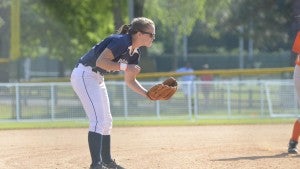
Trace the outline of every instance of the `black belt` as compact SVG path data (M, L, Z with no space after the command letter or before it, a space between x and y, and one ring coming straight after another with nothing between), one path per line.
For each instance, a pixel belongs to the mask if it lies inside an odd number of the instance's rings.
M96 67L93 68L92 66L92 70L93 72L98 73L99 72L100 75L102 75L102 76L105 75L103 74L104 73L98 70L98 71ZM82 64L83 66L89 66L89 65L85 65L86 64L80 63L79 61L75 66L76 69L79 66L79 64ZM90 67L91 67L91 66Z

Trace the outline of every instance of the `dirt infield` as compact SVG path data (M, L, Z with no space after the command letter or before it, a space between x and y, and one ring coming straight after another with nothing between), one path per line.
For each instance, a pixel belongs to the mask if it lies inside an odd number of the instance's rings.
M175 127L134 127L114 128L112 132L112 153L117 162L127 169L221 169L225 168L244 169L295 169L300 167L300 155L289 155L286 153L288 140L291 134L292 124L282 124L278 125L243 125L221 126L197 126ZM90 159L87 142L87 129L38 129L36 130L4 130L0 131L0 168L11 169L88 169Z

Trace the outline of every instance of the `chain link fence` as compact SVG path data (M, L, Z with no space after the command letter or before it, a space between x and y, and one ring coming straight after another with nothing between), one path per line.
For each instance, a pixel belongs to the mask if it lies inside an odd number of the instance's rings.
M291 80L254 80L236 81L233 80L229 81L207 81L179 82L178 92L169 101L150 101L137 94L129 89L124 82L116 81L108 81L106 82L111 104L111 111L115 119L121 119L125 120L140 119L146 120L155 119L216 119L239 118L257 118L296 117L298 114L298 106L293 81ZM0 85L0 121L49 120L69 120L86 119L86 115L78 98L71 87L70 83L4 83ZM158 82L153 80L152 82L141 82L141 84L147 88Z

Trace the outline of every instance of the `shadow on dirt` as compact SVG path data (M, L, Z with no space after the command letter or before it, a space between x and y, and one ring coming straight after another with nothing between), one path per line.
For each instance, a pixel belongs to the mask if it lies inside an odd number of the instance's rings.
M295 154L281 153L279 154L272 155L266 156L247 156L243 157L227 158L220 159L210 160L213 161L231 161L246 160L256 160L260 159L273 158L300 158L300 155Z

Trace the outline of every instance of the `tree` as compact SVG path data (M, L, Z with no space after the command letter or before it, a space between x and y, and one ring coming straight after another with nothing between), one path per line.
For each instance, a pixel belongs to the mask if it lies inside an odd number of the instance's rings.
M0 35L1 33L0 40L0 58L4 58L3 57L7 58L11 55L9 55L10 43L10 30L9 32L10 24L10 5L8 1L0 0Z
M83 1L79 0L22 0L21 9L22 17L21 21L22 33L22 57L38 57L47 55L47 57L58 59L61 61L62 71L63 73L65 67L72 68L80 56L95 44L108 35L115 31L113 9L116 5L110 0L104 0L100 1L96 0ZM121 2L116 6L119 7L120 13L116 18L122 22L126 19L126 6L124 2Z
M204 11L204 7L206 0L195 0L191 1L181 0L163 0L165 1L157 0L145 0L145 10L146 8L145 14L149 15L149 16L163 26L159 28L165 35L172 37L173 47L173 69L177 68L179 52L180 47L183 46L179 43L184 36L190 35L192 31L197 20L203 20L205 15Z
M291 12L291 0L280 0L276 1L272 0L257 1L249 0L238 0L232 3L230 17L224 27L228 31L235 30L236 34L238 34L237 27L244 27L244 32L243 36L246 38L251 38L255 41L255 45L259 50L267 52L284 48L289 41L288 35L290 26L292 21Z
M112 8L114 19L114 26L115 30L119 29L123 24L128 22L128 18L123 16L127 16L127 12L128 12L124 6L127 6L126 1L114 0L113 1L113 10Z

